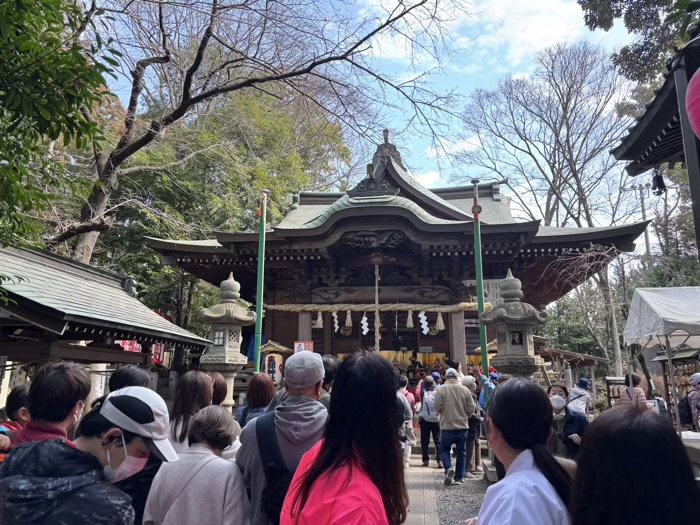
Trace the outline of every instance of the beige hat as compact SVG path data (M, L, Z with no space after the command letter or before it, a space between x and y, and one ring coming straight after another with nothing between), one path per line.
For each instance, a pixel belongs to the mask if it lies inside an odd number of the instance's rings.
M284 376L287 388L296 389L301 389L315 385L322 381L324 377L324 369L321 355L308 351L301 351L289 357L285 363Z

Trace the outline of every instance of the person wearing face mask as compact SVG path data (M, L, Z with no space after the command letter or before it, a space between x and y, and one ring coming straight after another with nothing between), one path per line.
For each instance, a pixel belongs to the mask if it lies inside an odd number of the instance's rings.
M47 440L23 444L14 449L0 468L0 514L4 525L53 525L63 523L73 525L133 525L134 515L130 497L112 484L137 473L144 467L150 454L157 454L165 461L177 461L177 456L168 439L169 420L166 405L162 398L151 390L141 387L128 387L111 394L102 402L97 404L82 420L77 431L77 437L71 445L62 440Z
M576 459L580 448L585 431L589 424L587 417L580 411L572 410L567 406L568 392L566 386L562 384L553 384L549 387L548 392L553 411L552 433L547 443L547 447L553 455L570 459Z

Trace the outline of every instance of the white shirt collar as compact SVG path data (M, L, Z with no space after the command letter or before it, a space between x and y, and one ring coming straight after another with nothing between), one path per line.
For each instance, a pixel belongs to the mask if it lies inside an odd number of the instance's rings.
M517 472L531 470L534 468L534 459L533 454L531 449L525 449L514 459L509 468L505 476L511 475Z

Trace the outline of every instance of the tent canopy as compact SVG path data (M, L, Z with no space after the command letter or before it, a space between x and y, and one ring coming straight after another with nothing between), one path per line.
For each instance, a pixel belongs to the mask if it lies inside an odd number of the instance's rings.
M634 344L647 345L651 340L665 344L665 337L669 337L671 348L684 343L692 347L700 347L700 287L678 287L676 288L637 288L634 293L626 325L624 331L624 341L626 345Z

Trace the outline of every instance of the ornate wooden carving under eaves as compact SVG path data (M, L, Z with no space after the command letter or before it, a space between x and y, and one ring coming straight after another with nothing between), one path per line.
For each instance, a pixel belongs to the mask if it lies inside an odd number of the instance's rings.
M397 248L406 240L406 236L403 232L394 230L386 231L377 231L365 230L367 231L348 232L344 233L337 244L349 246L357 248Z
M348 196L355 198L360 197L380 196L389 195L397 195L399 192L399 188L394 185L385 175L386 172L383 170L378 176L373 173L361 181L352 189L347 192Z

